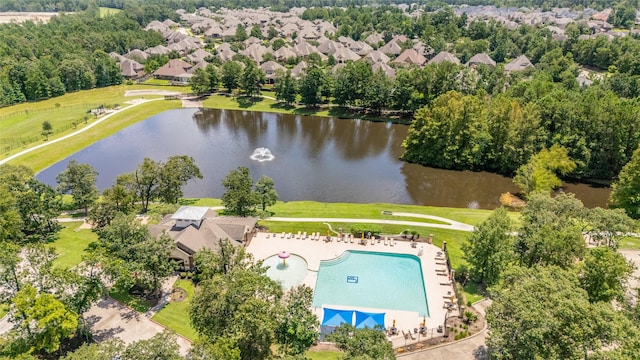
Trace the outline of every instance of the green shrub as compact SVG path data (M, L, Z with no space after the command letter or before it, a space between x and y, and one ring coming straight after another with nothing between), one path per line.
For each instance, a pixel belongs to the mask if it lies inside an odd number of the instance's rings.
M373 224L354 224L350 226L350 231L354 236L355 237L361 237L363 233L365 236L370 232L372 236L376 236L380 234L382 230L380 226Z

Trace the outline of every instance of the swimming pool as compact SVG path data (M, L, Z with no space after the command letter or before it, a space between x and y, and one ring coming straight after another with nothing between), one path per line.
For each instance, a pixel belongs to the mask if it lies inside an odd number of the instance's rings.
M286 259L286 263L276 255L271 256L264 260L263 266L268 268L265 274L270 278L281 283L283 288L287 290L302 283L308 272L306 259L292 253L289 258Z
M336 305L419 312L419 316L429 316L424 279L421 266L420 259L414 255L359 251L347 251L336 259L321 262L314 291L313 306L318 307L325 305Z

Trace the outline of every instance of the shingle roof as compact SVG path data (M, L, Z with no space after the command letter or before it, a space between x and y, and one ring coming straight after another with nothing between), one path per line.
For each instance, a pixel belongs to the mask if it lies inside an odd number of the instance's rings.
M468 66L480 64L484 64L492 66L496 66L496 63L490 56L485 53L479 53L470 58L468 62L465 64Z
M431 64L433 63L438 64L444 62L451 62L457 64L461 64L460 60L457 57L451 53L444 51L443 51L439 53L427 63Z
M399 64L411 64L421 66L428 60L414 49L407 49L394 60L394 63Z
M505 65L504 70L506 71L513 72L522 71L528 68L530 68L535 67L531 63L529 59L524 55L520 55L519 57L509 63Z

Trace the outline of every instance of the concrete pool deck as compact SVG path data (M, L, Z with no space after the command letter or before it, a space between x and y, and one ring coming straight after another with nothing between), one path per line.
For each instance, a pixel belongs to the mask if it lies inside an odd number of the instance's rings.
M297 238L297 234L292 234L291 238L284 237L279 233L258 232L247 247L247 251L253 254L254 258L258 260L263 260L284 250L302 257L308 262L308 272L302 283L314 289L321 261L333 259L340 256L344 251L351 250L383 252L389 253L418 255L421 246L423 254L419 256L423 274L429 312L430 316L426 318L427 336L418 337L418 334L414 334L415 339L406 339L401 333L419 327L423 319L417 312L335 305L331 304L322 304L325 307L373 312L386 312L385 324L388 329L395 319L399 335L390 337L394 347L402 346L436 336L442 336L435 331L439 325L443 325L447 312L449 317L457 316L457 311L450 312L444 307L445 303L453 293L453 288L448 281L448 274L444 262L437 254L442 250L437 246L426 243L417 243L417 247L413 248L410 241L396 241L394 246L384 245L384 241L375 241L373 246L369 240L366 245L360 245L360 239L353 239L353 243L340 241L334 235L331 242L325 242L326 235L320 236L320 240ZM323 311L321 307L311 309L321 321Z

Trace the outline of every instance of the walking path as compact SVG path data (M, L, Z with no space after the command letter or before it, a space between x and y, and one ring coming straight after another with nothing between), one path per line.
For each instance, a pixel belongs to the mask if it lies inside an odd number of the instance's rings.
M25 154L50 145L60 142L84 132L101 123L110 118L114 115L143 103L152 101L161 100L163 99L141 99L128 106L114 111L106 115L85 127L74 132L59 138L52 140L50 140L44 143L24 150L10 156L4 159L0 160L0 165L4 164L16 158Z
M437 228L454 230L470 232L474 230L474 226L452 220L434 216L408 213L393 213L393 215L402 216L417 217L445 222L449 224L440 224L414 221L410 221L383 219L372 219L350 218L305 218L283 217L271 217L264 219L268 221L291 222L316 222L327 223L331 222L354 223L360 223L364 222L368 223L400 225Z

